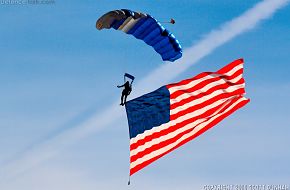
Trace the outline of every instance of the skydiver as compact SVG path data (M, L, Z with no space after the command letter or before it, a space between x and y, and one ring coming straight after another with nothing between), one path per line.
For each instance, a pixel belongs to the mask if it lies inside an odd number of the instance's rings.
M123 91L122 92L121 101L120 105L123 106L125 105L127 97L131 92L132 90L132 86L129 82L128 80L127 83L126 81L123 85L119 86L116 86L119 88L124 87Z

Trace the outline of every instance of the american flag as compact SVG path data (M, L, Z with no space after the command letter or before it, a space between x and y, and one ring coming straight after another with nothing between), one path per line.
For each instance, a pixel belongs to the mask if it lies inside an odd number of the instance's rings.
M207 72L201 73L192 78L164 86L152 92L127 102L126 109L128 119L130 136L130 175L132 175L141 169L163 156L200 135L249 102L249 99L244 97L245 91L245 82L243 76L243 59L238 59L229 64L216 72Z

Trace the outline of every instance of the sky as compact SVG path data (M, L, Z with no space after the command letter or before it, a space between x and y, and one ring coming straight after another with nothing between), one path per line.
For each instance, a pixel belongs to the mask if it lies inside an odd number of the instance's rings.
M290 8L287 0L262 0L232 1L226 0L214 1L208 0L134 1L130 0L118 1L78 1L56 0L51 4L37 4L8 5L0 1L0 154L0 189L11 190L24 190L135 189L204 189L204 185L219 184L262 184L267 185L284 184L290 186L289 148L290 140L290 99L290 55ZM245 61L246 97L252 99L250 103L199 137L153 163L131 177L131 185L127 186L129 167L129 139L127 121L124 109L118 105L121 91L116 86L123 82L123 73L128 72L136 76L132 98L155 89L162 85L188 78L205 71L215 71L232 61L242 57ZM103 13L120 8L126 8L151 14L160 21L166 21L173 17L176 21L176 25L165 25L178 38L184 49L184 57L176 63L164 63L152 48L130 36L117 31L109 30L99 31L95 29L95 22Z

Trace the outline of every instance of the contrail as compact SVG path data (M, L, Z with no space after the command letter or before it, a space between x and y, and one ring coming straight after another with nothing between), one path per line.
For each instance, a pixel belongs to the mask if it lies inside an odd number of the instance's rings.
M217 29L212 31L196 44L185 50L183 58L172 64L165 64L155 70L136 85L134 97L138 96L151 91L169 82L188 68L215 50L215 49L241 34L253 28L263 20L272 16L276 11L289 3L289 0L264 0L242 14L242 15L227 22ZM96 114L78 126L68 130L48 140L34 148L26 152L20 157L1 167L0 175L0 179L5 180L10 179L40 164L46 160L53 157L61 152L66 147L86 137L95 133L102 128L114 122L122 116L124 110L118 106L118 101L111 105L111 106L101 113Z

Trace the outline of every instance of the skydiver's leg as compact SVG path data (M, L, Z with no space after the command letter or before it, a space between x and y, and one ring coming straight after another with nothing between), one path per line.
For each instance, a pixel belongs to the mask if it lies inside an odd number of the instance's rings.
M123 105L123 95L124 97L123 92L121 96L121 101L120 105Z
M128 96L130 92L127 90L122 91L124 92L124 102L123 103L125 104L127 100L127 96Z
M122 95L121 98L121 104L119 105L124 105L123 101L124 97L124 95Z
M124 98L124 105L126 103L127 97L129 95L126 94Z
M123 90L121 98L121 104L119 105L124 105L125 102L124 103L124 98L125 96L126 97L126 92L125 94L125 90ZM125 100L126 102L126 98L125 98Z

